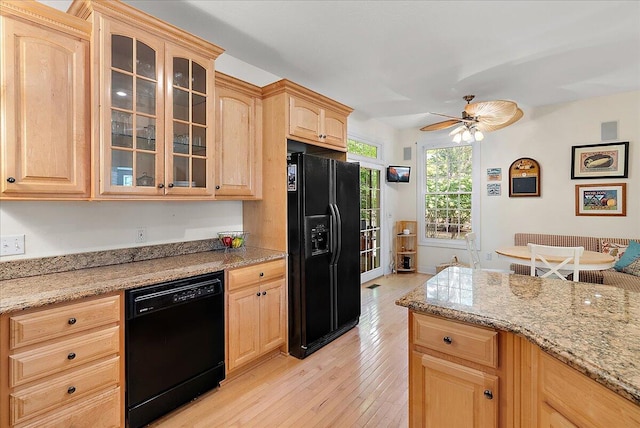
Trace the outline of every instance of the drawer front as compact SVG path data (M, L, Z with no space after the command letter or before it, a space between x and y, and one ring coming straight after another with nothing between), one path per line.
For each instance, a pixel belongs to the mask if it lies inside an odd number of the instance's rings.
M229 291L253 284L265 282L285 276L285 260L283 259L272 261L228 271L228 287Z
M117 428L121 427L121 413L124 409L121 400L121 395L120 388L114 388L88 398L54 413L49 413L42 417L30 421L25 424L17 425L16 428L58 428L62 427L85 428Z
M412 327L413 333L413 343L422 346L450 355L495 368L498 366L497 340L497 332L479 327L469 325L420 314L412 313L413 323Z
M79 369L70 371L54 379L39 383L31 387L10 394L10 416L12 424L20 423L46 410L69 404L94 392L112 385L116 386L119 381L119 357L116 356L108 360Z
M119 327L115 326L110 328L87 334L53 344L41 347L9 356L9 378L11 387L23 384L60 371L75 367L108 355L117 353L119 349Z
M39 311L23 315L14 316L10 317L10 349L16 349L23 346L37 343L42 341L93 328L102 325L118 322L120 315L120 296L110 296L95 300L67 305L58 308Z

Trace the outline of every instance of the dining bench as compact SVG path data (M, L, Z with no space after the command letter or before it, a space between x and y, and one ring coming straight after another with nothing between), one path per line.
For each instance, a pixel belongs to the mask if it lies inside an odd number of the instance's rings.
M602 252L603 243L622 245L628 245L631 240L640 242L640 239L628 238L615 238L545 234L523 233L516 233L514 236L514 245L521 246L525 246L529 243L544 245L577 247L575 246L581 246L588 251L593 251ZM604 270L580 271L580 281L600 284L611 285L634 291L640 292L640 277L617 271L613 269ZM511 264L510 268L515 274L530 275L530 265Z

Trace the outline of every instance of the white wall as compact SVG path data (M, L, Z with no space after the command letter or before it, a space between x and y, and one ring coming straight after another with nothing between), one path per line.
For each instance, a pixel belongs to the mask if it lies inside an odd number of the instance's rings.
M91 201L66 202L50 201L3 201L0 205L0 228L2 235L25 234L25 255L1 257L3 261L25 258L32 258L100 250L196 240L217 237L217 232L227 230L242 230L242 202L232 201L194 202L175 201L170 202L116 201L95 202ZM141 244L135 242L137 227L146 228L147 241Z
M483 264L487 267L506 268L508 263L497 258L494 252L497 247L513 244L513 235L518 232L561 234L603 237L621 237L640 238L640 92L636 91L525 110L525 117L510 127L488 134L481 143L481 208L480 233ZM601 122L618 121L618 141L630 141L629 177L625 179L610 179L570 180L571 146L601 143ZM575 184L627 182L627 217L575 216ZM509 198L508 193L508 169L512 162L520 157L531 157L539 162L541 169L541 196ZM433 272L437 264L449 261L454 254L467 261L465 250L420 247L419 269L426 272ZM486 196L486 168L502 167L502 196ZM417 131L402 133L401 147L417 141L428 141L430 134ZM416 207L411 204L396 203L394 217L416 217ZM412 180L412 191L416 192L415 185L416 181ZM487 253L492 256L492 261L486 260Z

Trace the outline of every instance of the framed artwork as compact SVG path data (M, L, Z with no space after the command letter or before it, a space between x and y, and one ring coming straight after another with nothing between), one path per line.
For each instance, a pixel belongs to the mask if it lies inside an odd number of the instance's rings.
M628 162L629 142L617 142L591 145L572 146L572 156L571 179L612 178L628 178Z
M604 184L575 185L575 216L626 216L626 183L608 183Z
M541 172L539 163L531 158L518 158L510 165L509 172L509 197L524 196L540 196L540 186Z

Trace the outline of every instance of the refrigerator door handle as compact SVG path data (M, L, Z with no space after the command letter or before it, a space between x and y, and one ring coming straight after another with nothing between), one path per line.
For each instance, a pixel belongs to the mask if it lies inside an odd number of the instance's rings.
M337 229L337 222L338 216L336 212L333 204L329 204L329 209L331 213L330 228L330 241L331 259L329 263L331 266L336 262L337 258L338 245L339 241L337 237L339 236Z
M342 224L340 211L337 205L333 204L336 215L336 225L337 229L334 235L337 237L336 252L334 263L337 262L340 257L342 244Z

